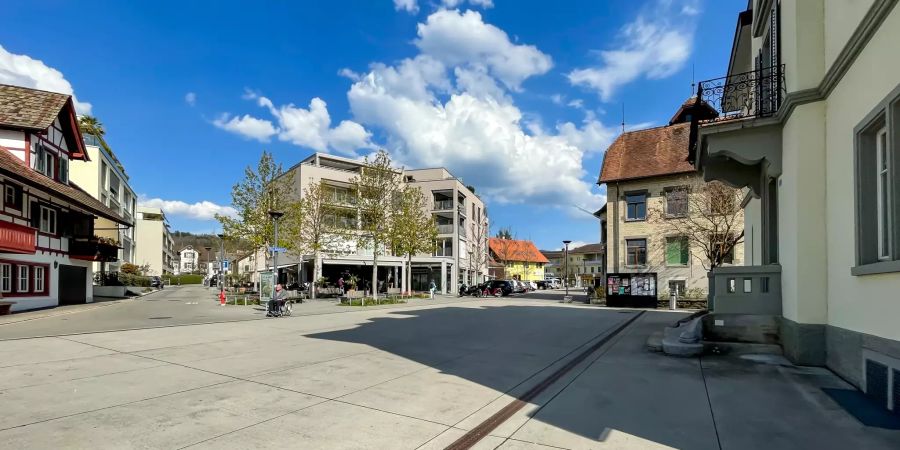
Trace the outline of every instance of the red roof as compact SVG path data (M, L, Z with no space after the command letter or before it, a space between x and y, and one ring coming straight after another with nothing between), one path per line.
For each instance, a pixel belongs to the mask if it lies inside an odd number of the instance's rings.
M549 263L549 261L536 247L532 241L495 238L489 238L489 249L500 259L506 261L516 261L542 263Z
M627 180L691 172L695 171L694 166L686 160L689 148L690 123L678 124L628 132L619 136L606 152L602 166L598 184Z

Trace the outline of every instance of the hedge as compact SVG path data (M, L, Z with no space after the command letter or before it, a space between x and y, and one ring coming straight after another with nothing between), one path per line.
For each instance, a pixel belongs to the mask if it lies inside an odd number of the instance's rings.
M150 287L151 280L150 277L136 275L123 273L118 273L118 280L121 285L127 286L146 287Z
M187 285L202 284L204 279L203 275L193 274L181 274L183 275L169 276L168 275L163 277L166 285Z

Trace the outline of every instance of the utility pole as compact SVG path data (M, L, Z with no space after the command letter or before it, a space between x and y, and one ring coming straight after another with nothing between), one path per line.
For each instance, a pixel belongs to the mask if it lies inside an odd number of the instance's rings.
M285 213L278 211L269 211L269 214L273 221L274 225L274 244L272 248L273 254L273 275L272 296L272 300L276 301L276 290L275 288L278 283L278 263L277 265L279 247L278 246L278 221Z
M220 294L224 293L225 281L224 263L225 259L225 247L224 240L225 236L223 232L222 234L217 234L220 239L221 247L219 262L219 276Z
M563 280L565 287L565 297L568 297L569 293L568 292L568 247L572 240L565 240L563 241L565 248L565 253L564 266L565 264L564 272L564 276Z

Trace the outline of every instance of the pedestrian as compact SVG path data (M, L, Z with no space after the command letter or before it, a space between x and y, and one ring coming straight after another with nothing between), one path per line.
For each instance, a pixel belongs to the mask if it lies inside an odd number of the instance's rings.
M281 316L281 307L284 302L284 293L283 288L281 284L277 284L275 287L275 294L274 298L269 300L268 305L268 310L267 317L277 317Z
M338 283L340 294L341 295L343 296L345 292L344 289L344 281L343 276L339 277L337 284Z
M434 299L435 292L436 290L436 284L434 280L432 279L429 284L430 296L431 299Z

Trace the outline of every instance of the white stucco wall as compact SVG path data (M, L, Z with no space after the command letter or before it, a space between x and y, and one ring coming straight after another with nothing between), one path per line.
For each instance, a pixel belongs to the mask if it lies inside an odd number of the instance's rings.
M749 266L762 264L762 243L761 206L761 199L752 198L747 204L744 209L744 231L745 235L744 248L744 265Z
M788 92L805 89L814 88L818 86L825 72L824 56L825 34L823 25L824 19L824 6L822 0L806 0L802 1L785 1L781 3L781 43L782 61L785 65L785 81ZM760 39L754 40L761 43Z
M895 7L878 31L828 98L826 114L827 164L827 235L828 257L827 273L828 297L828 323L840 327L900 341L900 326L897 321L900 316L900 273L860 276L851 276L850 269L855 263L855 226L854 219L855 201L854 188L853 129L883 98L900 84L900 60L897 56L900 40L900 8Z
M825 40L824 57L825 67L830 67L853 33L875 0L825 0Z

